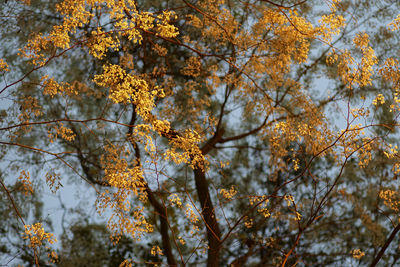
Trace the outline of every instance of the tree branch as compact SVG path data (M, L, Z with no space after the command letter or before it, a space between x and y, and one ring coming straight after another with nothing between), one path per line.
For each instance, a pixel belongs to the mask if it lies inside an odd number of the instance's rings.
M400 228L400 224L398 224L393 230L392 232L383 246L372 262L370 266L371 267L375 267L380 260L383 256L386 250L390 244L393 240L397 233L399 232Z
M219 262L221 243L221 234L220 229L218 223L216 219L215 212L211 198L209 192L208 183L206 179L204 170L197 168L194 171L195 180L197 192L201 206L202 210L202 215L206 224L208 244L209 247L208 252L207 267L214 267L219 266Z
M266 124L269 116L267 116L262 124L258 127L250 131L236 136L225 138L221 138L218 143L223 143L227 142L241 139L248 136L256 133L262 129Z
M156 211L159 217L160 227L160 232L162 240L162 244L167 260L169 266L178 266L174 256L172 252L172 248L170 238L168 232L169 227L168 218L166 207L161 204L156 198L154 194L149 187L147 182L145 182L145 190L147 194L149 201L152 205ZM131 136L133 132L133 127L135 123L137 118L137 114L135 110L136 108L134 104L132 104L133 108L131 117L130 126L128 130L128 137L132 137ZM135 151L136 164L140 166L141 165L140 158L140 151L138 145L130 138L129 140Z

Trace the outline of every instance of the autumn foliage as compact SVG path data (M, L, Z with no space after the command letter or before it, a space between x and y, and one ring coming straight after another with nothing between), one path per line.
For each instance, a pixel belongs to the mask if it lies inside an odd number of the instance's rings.
M0 210L9 226L0 229L5 238L15 232L9 247L1 251L2 255L16 255L11 263L33 265L136 266L308 266L395 265L399 257L400 197L397 176L400 172L397 132L400 107L399 31L400 19L394 12L399 4L369 1L277 1L183 0L161 1L111 0L66 0L49 3L33 1L8 1L1 10L3 46L0 53L1 89L0 146L2 150L1 199L5 207ZM98 215L68 209L61 203L58 209L64 210L63 232L51 231L52 223L42 214L29 212L30 204L46 202L47 190L56 196L67 195L86 200ZM82 261L101 250L109 256L92 256L98 263ZM107 228L93 222L99 214ZM62 237L62 244L57 244L56 234ZM86 246L78 234L90 241ZM86 218L73 221L77 214Z

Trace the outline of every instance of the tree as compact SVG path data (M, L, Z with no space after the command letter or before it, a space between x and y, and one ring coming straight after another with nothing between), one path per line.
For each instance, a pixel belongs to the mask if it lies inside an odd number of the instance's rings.
M399 169L397 131L399 77L397 32L400 20L394 12L400 4L368 1L330 1L321 7L318 1L247 1L211 0L201 1L67 0L45 5L40 0L29 3L7 1L2 11L3 40L1 68L4 79L1 96L12 101L2 112L1 133L2 160L7 167L1 176L2 198L16 214L10 225L20 224L31 257L18 257L22 261L39 267L52 260L63 266L80 264L107 265L123 264L142 266L146 264L230 266L307 266L396 264L398 251L394 244L397 239L399 200L397 180ZM66 182L74 181L76 188L86 186L97 198L92 204L107 218L107 226L83 220L73 224L62 234L62 248L45 247L56 241L39 213L32 224L24 222L34 218L20 208L26 203L40 203L40 183L46 182L51 191L57 192ZM34 195L35 199L16 197L23 193ZM5 254L16 253L10 248Z

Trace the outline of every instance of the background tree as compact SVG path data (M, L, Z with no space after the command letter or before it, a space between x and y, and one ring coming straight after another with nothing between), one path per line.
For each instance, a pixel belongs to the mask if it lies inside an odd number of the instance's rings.
M107 218L107 228L88 218L70 223L63 233L57 256L45 248L45 242L53 243L52 235L42 231L45 219L22 212L18 223L10 219L10 225L25 225L26 253L19 254L14 250L3 250L6 255L17 255L18 260L37 265L56 260L60 266L86 264L115 266L126 259L125 264L208 265L265 266L374 264L379 261L385 266L397 263L398 199L396 134L398 109L398 40L395 34L398 27L397 3L378 1L331 1L322 6L318 1L286 1L284 5L271 1L67 1L55 5L34 1L25 4L8 0L2 10L3 40L1 68L4 74L4 85L0 92L5 105L1 122L3 161L2 195L9 205L5 209L20 210L20 206L39 201L41 183L46 183L54 193L67 182L93 193L97 200L91 203ZM21 193L35 188L35 199L20 199L12 193L13 177L19 177ZM75 211L66 209L67 217L72 217ZM17 234L8 231L6 238Z

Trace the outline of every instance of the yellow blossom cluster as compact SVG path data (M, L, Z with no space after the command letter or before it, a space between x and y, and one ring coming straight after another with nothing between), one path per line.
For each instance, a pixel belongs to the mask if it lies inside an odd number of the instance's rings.
M123 201L131 196L126 191L118 190L117 192L113 192L106 190L97 197L97 210L100 215L107 209L109 209L113 212L108 221L107 225L111 232L111 238L115 244L120 240L121 236L127 235L138 241L140 241L144 234L153 232L154 228L152 224L145 218L144 212L144 208L141 206L132 207L128 210L123 210L127 208Z
M0 59L0 72L7 71L9 71L9 67L7 63L3 60L5 59Z
M167 150L164 154L164 160L171 160L177 164L185 163L190 165L193 168L197 168L206 169L208 166L208 161L206 160L199 147L198 144L201 140L200 136L196 131L186 130L182 135L177 137L170 140L171 148ZM178 149L184 151L179 153Z
M373 103L374 107L375 106L381 105L385 103L385 98L382 94L378 94L375 99L374 99L372 103Z
M51 97L53 97L59 94L61 95L74 96L78 95L78 93L83 93L76 90L76 86L70 84L66 82L58 83L54 78L50 78L48 77L50 76L46 75L41 78L41 81L43 81L42 86L44 95L48 95Z
M194 208L191 204L187 203L185 206L185 213L187 220L188 218L192 226L190 233L192 235L196 235L200 230L198 225L199 221L199 220L198 216L194 210Z
M109 20L117 20L114 24L115 29L105 33L103 28L99 27L94 31L90 32L90 37L79 41L89 48L89 51L94 57L101 58L110 50L118 51L120 46L119 36L125 36L134 42L141 43L143 38L139 29L145 31L154 30L156 35L166 38L172 38L178 35L178 29L169 22L177 18L173 11L166 11L157 15L147 12L138 12L135 1L131 0L120 1L116 2L112 0L103 1L97 0L64 0L56 5L56 9L62 16L63 20L60 25L55 25L50 33L45 36L39 33L35 37L30 39L24 49L20 49L20 54L24 57L30 59L33 65L44 66L50 57L54 56L54 51L58 49L69 49L71 46L71 35L77 32L77 28L86 24L95 16L91 10L96 9L103 12L107 15Z
M391 31L395 31L399 29L400 27L400 13L393 21L388 24L388 26Z
M76 135L72 130L64 126L65 125L61 122L58 122L56 126L53 127L48 130L48 136L50 143L53 143L59 136L65 140L70 142L74 140Z
M155 30L157 35L166 38L171 38L176 37L179 33L178 29L173 25L169 23L172 19L177 19L177 16L173 13L175 12L167 11L163 11L162 14L157 15L157 20L159 21Z
M322 16L319 20L320 26L316 28L316 31L323 41L329 43L331 42L334 35L338 35L340 33L341 29L345 27L346 23L345 22L345 18L341 15L336 14L338 5L341 1L342 0L332 0L334 1L330 1L330 9L331 13L326 15L322 15Z
M187 64L182 70L182 72L184 75L196 77L200 75L200 71L201 63L198 57L191 57L187 60L186 64Z
M171 202L174 206L175 205L180 208L182 207L182 202L179 196L175 193L169 196L169 198L170 204Z
M116 243L123 234L128 234L139 241L144 233L153 231L153 227L146 219L144 215L144 208L139 206L131 207L130 197L135 196L144 203L147 199L147 195L145 192L145 183L142 170L137 166L130 168L128 162L124 157L130 152L123 147L117 147L111 144L104 147L105 152L101 159L101 163L104 169L104 182L112 187L112 188L103 192L98 196L97 203L98 212L101 213L106 209L111 209L113 213L108 222L108 226L112 233L112 238Z
M25 225L25 231L23 237L24 239L28 239L30 243L29 242L29 247L34 248L34 249L39 247L42 246L43 242L47 242L50 244L57 242L57 241L53 234L45 232L43 227L41 223L35 223L37 224L29 225Z
M300 221L302 216L301 215L298 211L295 211L295 215L294 220L299 221Z
M88 39L87 44L88 47L91 55L92 55L96 58L101 59L105 56L107 51L110 49L114 51L119 51L120 44L118 39L113 37L112 33L104 32L99 26L97 29L91 32L91 37Z
M357 48L361 50L362 53L361 62L356 64L356 60L348 50L344 49L340 51L334 48L327 58L327 63L332 64L337 61L338 64L338 73L342 80L345 85L350 89L357 84L362 87L366 86L371 84L372 80L372 76L374 73L373 67L378 63L378 61L374 51L369 45L369 36L365 32L359 33L354 37L353 42Z
M262 214L263 214L264 217L267 218L271 216L271 212L269 208L268 209L269 198L268 200L267 196L250 196L249 199L250 205L257 205L257 211Z
M20 54L24 57L30 59L33 65L44 66L48 60L48 57L54 56L54 49L66 49L70 48L70 34L76 32L76 28L85 24L94 16L90 11L85 9L90 5L100 1L89 1L90 3L85 3L88 1L81 0L77 1L71 0L66 0L57 4L56 7L57 11L63 16L63 22L59 25L55 25L49 35L45 36L40 33L33 38L30 39L24 49L20 49Z
M332 13L328 15L323 15L319 22L321 24L317 29L318 32L321 36L323 41L327 42L331 42L334 35L338 35L343 27L347 24L345 24L345 19L343 16L335 14L336 13Z
M372 75L374 74L373 67L375 65L379 62L378 61L374 51L369 45L369 36L365 32L357 34L353 41L357 48L359 48L362 52L362 57L361 62L358 66L358 70L354 76L355 78L355 82L362 86L370 85L372 80Z
M386 190L381 190L379 193L379 197L384 200L384 204L389 208L396 212L399 212L400 208L400 198L398 192L388 189L384 189Z
M151 255L155 256L158 255L162 256L163 255L162 251L159 246L155 245L157 246L153 246L151 250Z
M337 148L340 149L343 156L347 157L356 152L359 152L360 158L360 162L360 166L366 166L371 158L371 149L373 148L372 144L375 139L373 139L366 137L362 137L364 131L361 124L354 125L349 125L346 130L341 130L338 134L339 138Z
M178 241L179 241L181 245L185 245L186 242L185 241L181 236L178 236Z
M197 215L193 209L192 205L188 203L187 203L185 207L185 212L186 216L190 221L192 224L196 224L199 220Z
M49 257L49 262L53 264L56 263L59 259L58 254L53 250L49 250L51 251L47 253L48 259ZM48 247L47 249L49 249Z
M119 267L132 267L132 263L133 263L132 259L126 259L121 263L120 263Z
M233 185L232 185L230 189L229 190L223 189L220 190L220 194L226 199L228 200L232 200L232 199L237 193L237 191Z
M28 171L22 170L19 177L18 178L20 182L21 182L23 187L23 191L25 195L26 196L33 193L34 190L33 189L32 183L30 179L30 175Z
M361 108L354 108L350 110L350 112L355 120L357 118L360 117L368 117L370 114L370 110L367 108L363 108L363 107Z
M246 228L251 228L253 225L253 219L249 219L246 215L245 220L245 222L244 223Z
M303 62L307 59L309 48L309 38L314 35L314 30L312 24L308 22L302 17L298 15L296 11L291 11L289 15L285 15L280 10L269 9L264 11L262 19L254 25L253 30L256 34L260 30L273 33L272 39L267 42L260 41L260 51L270 51L270 57L264 58L262 64L266 64L267 68L264 70L271 76L272 80L281 79L280 75L288 72L293 61L299 63ZM255 72L264 71L263 68L255 67Z
M162 89L158 88L151 90L147 82L138 76L129 74L118 65L107 65L103 67L104 71L103 74L95 76L94 80L98 85L110 88L110 93L109 98L116 103L133 103L136 107L136 112L146 120L150 120L150 112L154 106L154 97L163 95Z
M301 121L294 119L288 119L284 121L276 123L274 127L270 130L268 134L271 144L274 148L272 152L274 156L271 160L278 160L293 153L288 149L288 145L294 142L301 142L306 144L305 150L311 154L316 154L321 152L326 147L326 143L331 141L333 138L333 133L328 128L323 117L318 117L318 113L317 109L313 114L311 108L310 112L311 119L305 121ZM300 161L296 159L296 155L292 155L292 168L297 171L300 167ZM274 162L276 166L286 165L286 163L280 162Z
M294 204L294 199L292 195L284 195L284 199L287 203L287 205L288 207L292 205L293 202Z
M400 80L400 72L399 63L398 59L394 58L387 58L382 65L379 70L379 72L384 80L391 83L393 87L393 88L397 93L399 89L400 91L400 85L398 81Z
M153 48L152 46L153 51L155 51L159 56L163 57L167 55L167 51L168 51L166 47L165 49L165 47L158 44L154 44Z
M387 149L387 151L384 151L384 155L388 158L390 159L395 157L398 153L398 146L396 145L393 146L392 144L388 144Z
M139 166L136 166L130 169L128 162L124 157L129 151L122 147L117 147L111 144L104 147L105 151L101 158L101 163L105 174L104 178L105 182L111 186L116 188L128 190L133 193L137 196L143 193L144 182L143 173ZM127 199L123 201L126 203L124 210L129 210L129 202Z
M287 207L290 207L291 205L295 205L294 198L292 195L289 195L287 194L283 196L283 198L286 202L287 203ZM292 208L288 208L294 213L294 220L296 221L300 221L302 216L301 215L296 209L296 207Z
M54 195L62 185L60 181L61 179L60 175L53 170L48 172L47 172L45 176L46 176L46 183L48 186L50 190Z
M393 93L393 102L390 106L390 110L391 112L398 111L400 108L400 99L399 95L400 91L400 74L399 61L395 58L387 58L382 65L379 70L379 73L382 77L384 81L388 82L391 86L394 92Z
M299 164L299 159L295 158L293 159L292 160L293 166L293 170L297 171L300 167Z
M357 259L361 259L364 255L365 257L365 253L363 252L359 249L355 249L351 251L350 254L351 254L353 258Z
M358 156L359 160L358 164L361 168L365 168L369 163L372 159L372 154L371 152L375 146L376 145L374 141L369 137L363 137L365 138L361 138L360 142L361 144L358 149Z
M28 122L32 116L38 117L42 115L43 115L42 107L39 103L37 98L30 96L28 96L24 98L19 102L21 112L19 116L18 115L18 120L21 122Z

